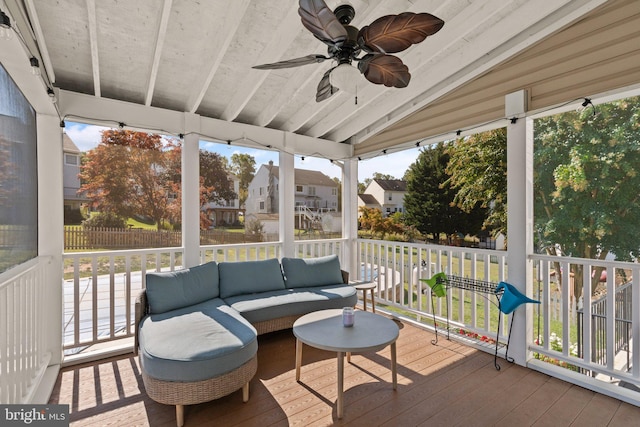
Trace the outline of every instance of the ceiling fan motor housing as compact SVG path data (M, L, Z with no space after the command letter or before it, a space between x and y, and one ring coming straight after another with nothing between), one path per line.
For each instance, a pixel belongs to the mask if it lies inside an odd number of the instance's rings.
M351 23L351 22L355 16L355 10L351 4L345 3L345 4L338 5L334 11L334 14L340 23L345 26Z
M441 29L445 21L428 13L403 12L399 14L382 16L359 30L350 24L355 16L355 8L344 0L332 11L324 0L299 0L298 12L304 27L318 39L328 46L328 56L313 54L269 64L258 65L253 68L266 70L295 67L332 60L338 64L325 72L316 90L316 101L319 102L331 96L339 89L347 90L350 85L347 80L354 80L362 74L369 82L390 87L403 88L407 86L411 78L408 68L394 53L401 52L413 45L421 42ZM333 84L331 80L340 80L340 74L344 77L343 84ZM367 53L362 57L358 57L363 51ZM357 62L357 67L352 66L353 61Z

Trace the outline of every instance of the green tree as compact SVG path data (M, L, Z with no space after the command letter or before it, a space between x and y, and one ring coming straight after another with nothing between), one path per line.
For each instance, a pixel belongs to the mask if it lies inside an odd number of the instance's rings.
M254 176L256 171L255 167L256 163L254 157L248 154L234 153L231 157L231 172L235 174L239 179L239 198L240 206L243 206L247 197L248 187Z
M597 106L597 115L590 109L580 113L570 112L537 120L535 124L534 177L535 212L535 226L540 246L545 248L549 253L593 259L603 259L612 252L618 260L636 259L639 253L640 217L640 174L638 170L640 163L640 96ZM583 277L581 266L573 265L575 299L582 295ZM591 289L595 290L600 271L595 270Z
M410 166L405 175L407 183L407 193L404 200L405 214L405 220L408 225L413 226L423 234L431 234L436 241L442 233L451 236L457 233L476 235L479 231L484 218L476 207L470 214L466 213L456 206L454 200L456 193L448 183L449 177L446 172L449 157L444 142L436 145L422 149L416 161Z
M211 152L204 150L200 150L199 155L200 171L200 175L203 179L203 185L210 189L208 196L208 201L220 203L224 201L231 201L237 197L233 188L233 183L229 176L231 172L227 166L226 159L217 153Z
M491 232L494 237L499 233L507 236L507 202L506 198L507 190L507 159L506 128L501 128L458 139L446 149L450 157L446 170L449 177L449 183L457 192L453 200L455 204L465 212L471 213L479 206L486 209L488 213L482 226Z
M337 184L337 203L338 208L337 208L339 212L342 212L342 183L339 178L335 177L331 179Z

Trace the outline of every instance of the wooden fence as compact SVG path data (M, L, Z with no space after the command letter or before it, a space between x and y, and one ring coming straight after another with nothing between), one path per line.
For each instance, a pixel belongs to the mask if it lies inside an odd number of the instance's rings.
M162 231L134 229L92 228L79 227L75 228L66 227L64 234L64 244L65 250L125 249L135 249L161 247L178 247L182 245L181 231ZM250 235L219 230L201 230L201 245L224 244L256 243L262 240L260 236Z

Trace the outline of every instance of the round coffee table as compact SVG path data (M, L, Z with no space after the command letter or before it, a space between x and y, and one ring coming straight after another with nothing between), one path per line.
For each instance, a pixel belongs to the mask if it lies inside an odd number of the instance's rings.
M396 341L399 335L399 328L393 321L385 317L365 311L355 311L355 322L353 327L344 327L342 323L342 309L331 309L311 313L303 316L296 320L293 326L293 332L296 338L296 381L300 381L300 374L302 358L302 343L319 349L337 352L338 395L337 400L337 418L343 418L343 403L344 359L345 353L358 353L378 351L390 345L391 349L391 364L393 389L397 389L396 348Z

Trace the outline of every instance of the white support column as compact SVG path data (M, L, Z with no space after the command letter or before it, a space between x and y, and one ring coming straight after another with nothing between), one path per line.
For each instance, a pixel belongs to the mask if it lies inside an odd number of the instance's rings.
M343 253L342 268L350 273L350 279L356 279L359 269L357 265L357 251L358 201L357 197L358 187L358 160L354 158L344 161L344 166L342 169L342 181L343 185L342 192L342 233L343 237L346 241Z
M62 360L62 315L63 311L62 262L62 255L64 251L64 235L63 228L64 220L63 169L63 144L59 118L56 116L37 114L37 121L38 213L38 255L51 257L52 263L46 278L48 295L43 297L47 301L46 312L42 314L47 324L48 347L51 354L49 365L59 365Z
M200 264L200 208L199 187L200 183L199 170L199 137L197 133L200 129L199 116L192 114L185 114L185 124L184 128L192 132L184 137L182 149L182 244L184 249L183 260L183 265L186 269Z
M295 183L294 155L280 151L279 156L279 178L278 182L279 188L279 238L282 243L282 257L295 257L295 235L294 231L295 209L295 199L294 197Z
M531 296L533 284L532 263L528 257L533 248L533 120L526 117L526 91L520 91L506 96L505 100L507 117L518 118L515 122L507 125L507 192L508 208L507 212L508 244L507 254L508 274L508 282L512 284L525 294ZM532 333L532 304L525 304L517 309L513 314L515 316L509 349L509 355L514 358L516 363L525 365L527 357L527 339Z

